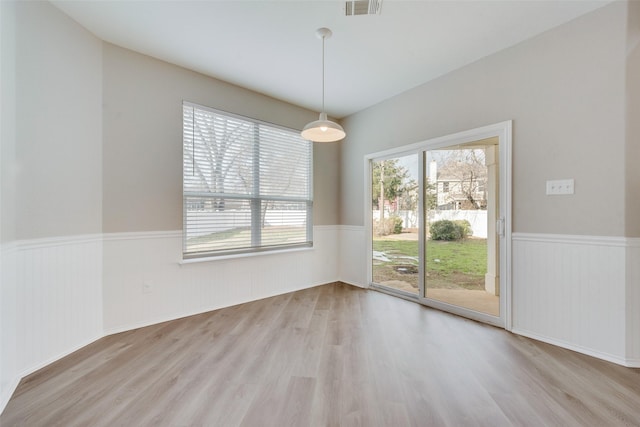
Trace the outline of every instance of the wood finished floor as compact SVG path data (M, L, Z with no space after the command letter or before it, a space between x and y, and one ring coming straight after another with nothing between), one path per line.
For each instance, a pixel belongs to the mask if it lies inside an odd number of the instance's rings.
M23 379L0 419L0 426L471 426L640 426L640 370L625 368L570 351L517 336L498 329L424 307L392 296L339 284L330 284L106 337Z

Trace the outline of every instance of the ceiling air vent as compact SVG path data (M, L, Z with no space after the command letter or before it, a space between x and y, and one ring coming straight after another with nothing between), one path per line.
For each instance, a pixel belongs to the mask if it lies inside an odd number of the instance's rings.
M380 14L382 0L357 0L353 1L345 1L345 16L367 15Z

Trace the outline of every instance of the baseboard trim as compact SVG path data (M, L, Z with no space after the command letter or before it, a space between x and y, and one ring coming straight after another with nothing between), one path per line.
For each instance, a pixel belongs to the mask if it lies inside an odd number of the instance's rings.
M50 358L43 362L41 362L34 366L23 371L20 376L21 379L61 359L100 339L104 337L104 335L99 334L74 346L70 349L62 352L55 356Z
M142 328L176 320L213 311L227 307L222 306L222 307L194 311L189 313L177 314L145 321L113 327L105 330L104 337L109 336Z
M0 406L0 413L1 415L6 406L13 395L22 379L59 360L104 337L104 335L100 335L98 334L91 338L55 356L50 358L43 362L41 362L36 365L26 369L15 378L10 384L5 394L1 397Z
M369 286L361 284L355 283L354 282L342 279L338 279L337 281L338 281L345 284L363 289L369 289Z
M8 403L15 392L19 384L23 377L17 377L12 381L10 382L7 389L0 398L0 415L2 414Z
M116 326L111 328L105 329L103 337L159 324L205 313L231 307L281 295L302 290L338 282L339 280L313 284L306 286L283 292L267 295L263 297L239 302L235 304L210 307L181 313L176 313L152 319L125 325Z
M632 359L625 359L627 362L624 366L631 368L640 368L640 359L634 358L630 358Z
M580 353L589 356L627 367L634 368L640 367L640 360L623 358L613 355L588 348L569 343L569 342L548 337L514 327L511 332L517 335L532 339Z

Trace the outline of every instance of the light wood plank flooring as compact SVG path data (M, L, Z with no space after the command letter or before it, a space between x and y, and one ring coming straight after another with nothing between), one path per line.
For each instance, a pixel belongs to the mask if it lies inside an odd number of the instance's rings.
M434 310L392 296L339 284L330 284L106 337L23 379L0 419L0 426L471 426L609 426L640 425L640 372L552 346L513 335L505 331Z

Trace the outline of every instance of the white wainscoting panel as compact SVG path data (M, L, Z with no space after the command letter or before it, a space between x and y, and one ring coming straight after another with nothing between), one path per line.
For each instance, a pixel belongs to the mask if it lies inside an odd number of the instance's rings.
M338 249L338 230L336 226L314 226L314 244L313 249L281 253L263 254L255 256L182 264L182 231L139 233L116 233L104 235L104 326L106 335L156 323L336 281L338 277L337 257Z
M101 235L85 235L61 238L39 239L17 242L15 265L16 301L16 353L19 375L24 376L78 349L103 336L102 317L102 242Z
M339 227L339 240L340 244L339 251L339 280L345 283L361 287L368 287L367 272L367 255L368 251L367 244L367 240L364 226L350 226L344 225Z
M640 238L628 239L626 263L627 269L627 293L626 298L627 330L626 338L627 346L627 366L640 367Z
M18 362L16 351L17 323L17 302L15 272L15 268L16 248L14 244L3 244L1 248L0 257L0 299L0 413L2 412L18 384L21 377Z
M360 226L315 226L314 231L314 248L309 250L212 261L181 265L181 232L124 233L31 240L3 246L0 261L1 290L0 295L0 369L0 410L7 403L20 378L66 355L104 335L271 296L339 280L356 286L367 287L367 253L365 228ZM564 236L515 233L513 239L513 332L575 350L624 365L640 367L640 239L579 236Z
M626 242L625 238L580 236L571 236L513 233L512 301L513 313L513 332L628 366L626 355L626 306L625 302L626 280L625 268L626 258Z

